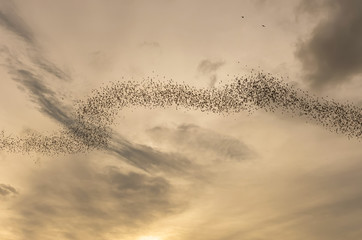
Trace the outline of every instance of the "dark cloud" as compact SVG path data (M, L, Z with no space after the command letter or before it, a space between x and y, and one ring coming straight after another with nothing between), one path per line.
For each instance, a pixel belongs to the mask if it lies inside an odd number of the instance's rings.
M321 88L330 85L340 84L349 81L353 77L362 73L362 26L362 2L358 0L342 1L344 0L335 0L315 1L303 0L298 10L314 13L322 12L327 15L313 30L310 38L299 43L296 55L302 62L306 80L315 88Z
M231 137L219 134L211 130L201 128L195 125L181 125L175 129L172 129L164 127L156 127L148 130L149 135L156 141L166 142L177 147L179 151L184 152L192 151L198 155L202 155L209 153L210 157L214 159L231 160L238 161L246 159L253 155L252 151L243 143L239 140Z
M7 47L3 47L2 52L8 61L5 64L12 79L18 83L19 88L27 92L31 100L36 104L40 111L44 113L51 118L62 124L69 124L73 121L71 115L71 109L63 104L62 103L59 98L59 94L50 87L44 79L49 76L38 70L31 68L31 64L27 64L19 60L21 57L14 54ZM29 57L31 62L47 72L58 77L59 78L65 80L69 77L55 66L55 65L36 53L35 53Z
M213 61L206 59L202 61L201 61L197 68L200 73L207 74L211 73L216 71L226 63L222 61Z
M22 69L12 70L13 77L15 81L16 81L27 91L33 102L35 102L41 111L53 119L63 124L69 124L72 120L70 116L70 110L61 104L57 97L57 94L52 90L42 81L41 77L36 75L28 70Z
M19 234L26 239L56 239L63 237L70 239L105 239L105 235L123 236L119 234L135 231L141 227L164 216L180 212L185 207L173 196L173 187L169 181L161 177L132 172L122 171L113 165L102 169L90 163L89 159L82 160L74 159L68 159L61 162L55 163L39 172L36 176L32 176L26 191L14 204L13 208L16 212L15 225Z
M31 30L24 21L17 13L16 9L12 1L8 1L4 0L0 5L0 25L2 26L17 36L21 38L25 41L29 43L34 44L34 36Z
M13 187L9 185L4 184L0 184L0 197L2 197L14 195L18 194L17 190Z

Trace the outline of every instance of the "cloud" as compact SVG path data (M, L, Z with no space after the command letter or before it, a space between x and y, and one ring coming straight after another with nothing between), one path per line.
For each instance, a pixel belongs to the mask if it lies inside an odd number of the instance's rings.
M18 194L17 190L13 187L9 185L4 184L0 184L0 197L4 197L13 195L17 195Z
M58 67L44 56L39 45L35 39L35 35L32 29L26 23L18 13L19 12L14 3L10 0L6 0L0 3L0 26L6 29L10 32L19 37L31 47L27 51L29 59L38 67L49 74L58 79L66 81L70 81L71 79L69 75Z
M50 74L58 79L65 81L70 81L71 79L69 75L65 72L59 68L53 63L48 60L41 55L39 53L38 55L34 55L32 58L34 63L43 70Z
M65 124L71 123L70 110L61 104L57 97L57 94L52 90L42 81L41 77L36 75L28 70L22 69L17 69L12 71L13 77L15 81L16 81L27 91L33 102L37 104L41 112L45 113L45 114L54 119L60 123Z
M144 145L131 143L115 133L114 133L111 140L111 144L104 149L110 154L116 155L128 163L136 167L146 171L157 170L159 171L186 172L190 165L190 161L181 155L170 153L163 153ZM30 96L33 102L36 103L40 111L44 113L49 117L55 120L63 126L72 130L72 125L75 120L71 110L62 105L58 99L57 94L46 85L45 84L40 77L27 70L13 70L14 79L23 86Z
M350 81L352 77L362 73L362 27L362 13L360 10L362 7L362 2L358 0L345 1L341 0L336 0L314 1L303 0L299 8L300 11L308 12L313 14L322 12L327 13L327 17L322 20L314 29L311 33L311 37L300 42L296 51L296 55L302 63L303 68L305 72L305 79L315 88L321 88L343 83Z
M140 144L132 143L114 133L110 144L106 148L107 152L120 158L126 162L131 165L147 172L162 172L166 173L190 175L190 171L197 171L198 169L197 165L192 163L189 159L182 155L177 153L170 152L168 153L160 151L148 146Z
M330 7L332 7L330 3L330 0L322 0L316 1L304 0L300 0L299 4L298 4L296 9L298 13L303 13L311 14L311 15L320 13L324 11L331 10Z
M198 68L197 68L200 73L207 74L211 73L216 71L226 63L222 61L213 61L206 59L204 60L202 60L198 66Z
M102 149L109 153L118 157L135 167L147 171L177 172L189 175L189 171L192 169L197 170L196 165L192 163L182 155L174 153L166 153L158 151L148 146L133 143L128 141L114 132L110 140L110 144ZM42 77L25 68L21 63L16 63L11 72L14 80L18 82L23 89L27 92L32 100L42 112L59 123L66 129L70 130L71 132L81 130L82 128L88 126L79 125L74 118L73 110L63 105L58 98L58 94L54 91L43 81ZM59 136L66 141L71 141L67 136ZM193 164L194 168L189 167Z
M289 166L275 167L265 166L269 164L275 165L279 163L277 159L269 159L265 162L253 163L252 168L244 164L241 169L232 164L229 173L220 178L218 182L225 181L221 186L212 185L214 194L207 198L214 201L212 205L206 210L207 214L191 228L189 232L182 235L179 239L216 240L236 240L240 239L251 240L267 240L273 235L273 239L289 239L300 240L304 239L319 240L337 240L342 239L351 240L360 239L362 235L361 227L362 221L362 191L359 184L362 179L362 167L359 160L361 156L348 157L344 155L336 158L326 156L327 160L321 165L315 166L315 158L310 160L306 158L302 164L296 166L292 154L289 159L293 162ZM227 191L228 187L233 190ZM283 156L275 156L279 158Z
M148 146L133 143L127 140L115 133L112 133L110 140L110 144L101 149L106 151L110 154L114 155L120 158L124 161L133 166L146 171L157 171L190 174L188 172L192 169L197 170L196 166L183 156L175 153L166 153L158 151ZM72 132L81 130L87 127L82 124L77 123L74 117L73 110L63 105L58 98L58 94L54 91L43 81L42 77L37 75L29 70L22 69L18 69L21 65L14 69L11 72L15 81L17 81L29 95L33 102L36 104L40 111L59 123L66 129L70 130ZM73 140L64 135L58 136L66 141L70 141ZM62 144L65 145L72 144L72 142ZM88 139L84 139L85 143L87 144ZM83 136L77 134L78 138ZM193 164L194 168L189 167Z
M197 71L202 74L205 75L209 76L210 83L209 81L209 83L210 87L214 87L217 81L217 76L216 71L224 65L226 63L223 61L214 61L206 59L200 62L198 66Z
M179 126L175 129L163 127L156 127L148 130L148 133L154 141L166 143L176 147L179 151L184 153L191 152L205 156L206 155L211 159L217 159L239 161L247 159L251 157L254 153L244 143L237 139L227 136L219 134L211 130L201 128L195 125L185 124Z
M33 45L35 41L33 33L29 27L26 24L22 18L18 15L15 7L12 1L6 1L6 0L1 3L0 8L0 25L7 29L7 30L11 32L25 41Z
M278 196L268 196L265 202L260 203L252 210L262 215L257 219L251 220L252 224L247 227L231 230L227 234L223 239L254 239L255 236L260 236L260 239L267 239L267 236L273 235L278 239L288 239L290 235L297 240L307 239L318 240L336 240L343 239L350 240L359 239L362 235L360 227L362 223L362 193L359 183L362 179L362 168L358 161L350 166L340 166L335 169L324 168L320 169L309 170L303 174L293 173L285 179L281 179L283 183L281 186L274 185L274 189L278 192ZM264 215L260 208L264 209L266 212L272 212ZM244 215L248 216L248 211L244 211ZM253 191L259 191L255 187ZM263 196L261 192L258 196Z
M64 105L60 100L59 94L50 87L49 81L44 81L49 79L48 73L55 76L59 79L64 80L69 80L69 76L57 68L57 66L53 63L44 58L36 52L30 55L26 56L29 63L24 62L27 60L21 60L21 57L11 52L7 47L3 47L2 52L6 57L7 62L5 64L12 79L18 83L20 89L27 92L32 102L35 103L40 111L61 124L66 127L69 127L74 120L72 114L72 109L68 106ZM38 67L39 68L34 68L33 64Z
M110 144L103 149L109 153L121 158L126 162L136 167L146 171L156 170L161 171L181 172L186 173L190 168L191 162L181 155L173 153L164 153L147 146L133 143L128 141L115 133L113 133ZM14 79L22 85L28 92L32 100L36 103L40 110L42 112L59 123L66 128L73 130L72 127L75 120L70 109L67 108L60 103L55 92L50 89L39 77L26 70L17 70L14 74ZM80 129L83 126L77 125Z
M12 207L15 212L14 223L19 235L26 239L104 239L114 234L119 237L121 233L131 233L140 229L144 224L148 224L168 215L178 213L185 206L173 198L173 187L167 179L157 176L122 170L114 166L98 167L88 159L65 159L60 162L55 162L31 177L25 193L19 197Z

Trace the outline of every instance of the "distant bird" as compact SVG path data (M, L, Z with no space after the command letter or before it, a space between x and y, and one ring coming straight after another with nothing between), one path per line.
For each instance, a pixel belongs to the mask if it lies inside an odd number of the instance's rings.
M241 18L244 18L244 16L241 16Z
M262 27L267 27L264 25L262 25Z

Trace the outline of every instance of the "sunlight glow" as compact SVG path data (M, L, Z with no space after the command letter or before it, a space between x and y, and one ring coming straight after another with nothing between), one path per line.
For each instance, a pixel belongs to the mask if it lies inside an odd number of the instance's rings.
M143 236L139 238L137 239L139 240L163 240L159 237L155 236Z

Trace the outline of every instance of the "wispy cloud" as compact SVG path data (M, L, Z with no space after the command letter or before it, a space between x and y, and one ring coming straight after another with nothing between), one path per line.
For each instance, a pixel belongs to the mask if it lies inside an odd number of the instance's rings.
M4 184L0 184L0 197L10 196L13 195L17 195L18 193L18 192L15 188L10 185Z
M205 59L200 62L197 68L199 72L200 72L204 74L208 74L216 71L226 63L223 61L214 61L207 59Z
M252 157L255 154L244 143L237 139L227 136L219 134L209 129L203 129L196 125L185 124L179 126L175 129L163 127L155 127L147 131L154 141L168 144L175 147L181 152L193 152L197 155L202 155L203 157L207 155L209 160L214 159L219 159L222 161L234 160L232 161L241 161Z
M59 80L68 81L72 80L71 79L71 78L69 75L69 74L62 70L55 64L45 58L41 55L40 56L39 51L37 55L36 53L33 57L32 55L33 61L40 69L41 69L52 75L54 77Z
M217 81L217 70L221 68L225 63L224 61L214 61L207 59L205 59L200 62L197 68L198 72L209 77L210 81L209 85L212 87L214 87Z
M0 25L12 33L19 37L26 42L30 44L34 44L35 42L34 34L33 33L29 27L25 22L17 13L16 7L15 6L12 1L8 0L4 0L0 5Z
M114 133L113 134L110 140L110 144L103 149L109 153L122 159L126 162L136 167L146 171L181 172L185 174L191 169L191 162L185 157L175 153L164 153L147 146L133 143ZM35 103L39 110L47 116L60 124L60 127L67 129L71 132L79 130L73 128L77 121L74 114L74 109L73 109L62 104L56 91L52 90L50 86L45 82L41 75L37 75L21 63L17 62L10 72L14 80L19 83L23 90L27 92L31 100ZM67 138L64 140L72 140Z
M31 176L26 193L22 195L14 202L13 208L17 217L14 221L15 226L24 238L39 239L52 239L56 236L68 239L100 239L112 233L118 236L122 233L133 232L147 223L157 220L161 217L181 211L184 207L172 194L173 186L165 178L133 172L128 172L113 166L98 168L87 159L65 159L59 163L54 162L36 175Z
M72 80L69 74L64 71L55 64L48 60L44 55L38 42L35 38L35 35L32 29L23 19L20 15L15 3L10 0L6 0L0 4L0 26L7 30L14 35L17 36L27 44L29 48L27 51L27 57L30 59L31 63L35 65L42 70L46 72L58 80L68 81Z
M197 165L193 163L187 158L181 154L176 153L172 152L162 152L145 145L132 143L121 137L114 134L112 138L111 142L105 149L109 153L118 157L133 166L143 170L147 172L160 172L174 174L182 174L185 176L190 176L191 172L199 170L198 169Z
M28 93L33 102L36 103L40 111L44 113L49 117L55 120L64 125L70 124L72 120L70 115L70 109L67 109L59 100L57 94L46 85L40 76L38 76L28 70L22 69L14 69L12 72L14 80L18 82Z

